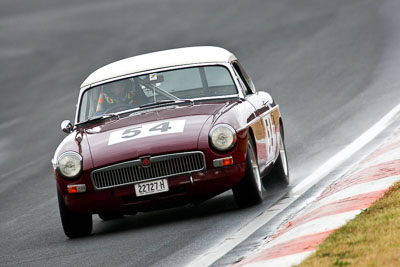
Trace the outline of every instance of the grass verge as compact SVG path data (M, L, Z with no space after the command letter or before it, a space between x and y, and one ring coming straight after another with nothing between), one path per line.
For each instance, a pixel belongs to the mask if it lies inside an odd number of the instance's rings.
M384 196L368 208L364 210L355 218L333 233L323 242L318 246L317 251L310 256L299 265L299 267L322 266L400 266L400 183L395 183Z

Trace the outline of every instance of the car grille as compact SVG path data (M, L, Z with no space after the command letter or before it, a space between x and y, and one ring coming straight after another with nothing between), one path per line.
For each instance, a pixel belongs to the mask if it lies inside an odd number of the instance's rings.
M94 187L98 190L121 186L154 179L163 178L172 176L200 171L205 169L205 160L203 152L186 152L184 153L170 154L166 155L151 157L149 166L144 167L141 159L130 161L109 166L95 170L91 173L91 177Z

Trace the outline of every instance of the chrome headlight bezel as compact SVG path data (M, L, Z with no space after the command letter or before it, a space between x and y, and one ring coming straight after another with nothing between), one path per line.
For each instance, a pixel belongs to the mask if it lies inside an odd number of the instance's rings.
M79 177L82 173L83 163L82 165L83 160L82 156L79 153L71 151L67 151L69 152L65 152L58 157L56 164L56 170L58 174L62 177L66 179L75 179ZM68 160L67 156L68 157L70 158L69 162L72 162L77 170L76 170L71 174L66 173L63 167L64 166L66 165L68 161L67 162L63 162L63 160Z
M234 147L236 143L237 139L237 134L235 130L230 125L226 124L218 124L213 127L212 128L209 133L209 140L211 147L220 152L224 152L228 151ZM225 144L221 144L223 143L217 141L223 136L220 135L225 135L228 140L229 141Z

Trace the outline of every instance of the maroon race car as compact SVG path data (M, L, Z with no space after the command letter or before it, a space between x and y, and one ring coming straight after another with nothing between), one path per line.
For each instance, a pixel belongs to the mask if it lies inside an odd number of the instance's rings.
M74 126L70 121L63 121L61 129L69 134L58 147L52 161L56 178L59 208L64 232L69 237L77 237L90 234L92 230L92 215L97 214L104 220L119 218L125 215L201 202L232 188L235 200L239 207L245 207L262 202L263 194L262 181L273 179L283 185L289 184L289 174L284 142L284 132L279 107L267 92L256 92L252 81L234 55L225 49L214 47L192 47L157 52L128 58L105 66L92 73L81 85Z

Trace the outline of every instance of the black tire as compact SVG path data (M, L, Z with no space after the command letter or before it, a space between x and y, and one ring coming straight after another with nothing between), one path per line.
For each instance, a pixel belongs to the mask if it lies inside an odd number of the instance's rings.
M286 187L289 185L290 179L288 163L286 154L286 150L284 140L283 138L282 127L281 128L279 136L280 148L279 155L274 165L271 170L268 174L263 180L263 183L266 188L270 184L276 185L282 187Z
M92 214L79 214L71 212L67 207L59 191L57 190L58 201L61 220L64 232L67 237L71 238L75 238L90 235L92 231Z
M124 217L124 214L119 212L115 213L103 213L99 214L99 218L103 220L103 221L107 221L112 220L119 219Z
M263 191L262 187L260 174L258 166L257 158L254 145L250 138L248 141L246 156L246 168L245 175L241 181L236 185L232 188L235 200L237 204L240 208L244 208L261 203L263 199Z

